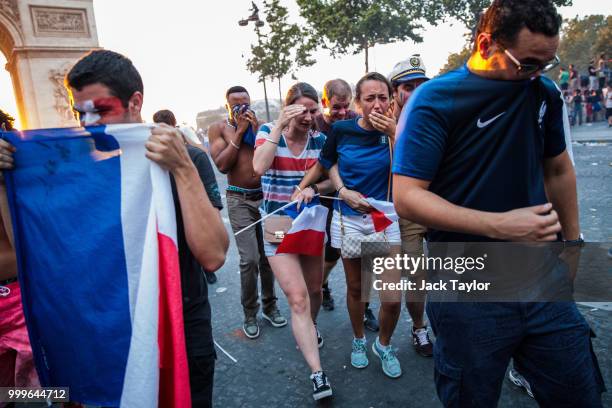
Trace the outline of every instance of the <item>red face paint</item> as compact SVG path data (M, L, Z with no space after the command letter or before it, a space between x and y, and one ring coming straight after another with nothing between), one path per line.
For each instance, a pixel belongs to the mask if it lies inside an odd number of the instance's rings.
M108 97L92 100L87 100L82 103L75 104L73 108L77 116L77 119L85 126L100 124L122 123L127 121L126 115L127 111L118 97Z

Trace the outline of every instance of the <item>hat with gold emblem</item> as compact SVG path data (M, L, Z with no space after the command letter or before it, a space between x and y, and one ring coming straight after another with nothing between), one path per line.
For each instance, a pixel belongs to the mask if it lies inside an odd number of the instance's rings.
M429 79L426 75L426 69L420 54L413 54L407 59L396 64L393 69L388 78L393 85L417 79Z

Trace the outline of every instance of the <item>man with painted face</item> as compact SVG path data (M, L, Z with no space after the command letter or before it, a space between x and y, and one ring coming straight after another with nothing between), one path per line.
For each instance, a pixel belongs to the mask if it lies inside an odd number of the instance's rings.
M396 64L388 77L393 87L393 98L392 107L393 117L397 123L404 107L408 102L417 87L429 80L426 74L426 70L422 57L418 54L413 54L407 59ZM428 334L428 330L424 320L425 300L426 294L419 291L406 291L406 307L412 320L412 327L411 331L413 347L417 353L425 357L431 357L433 353L433 346ZM399 222L402 246L402 252L409 256L417 258L423 254L423 242L427 228L401 217ZM417 287L421 287L420 283L425 277L425 271L421 268L417 268L410 278L417 282ZM388 121L385 116L380 126L385 126Z
M253 161L255 136L260 126L254 111L250 109L250 96L243 86L233 86L226 91L226 99L227 119L212 124L208 132L211 156L217 167L222 173L227 174L228 186L226 193L229 218L234 234L262 218L259 211L263 196L260 176L256 175L253 169ZM244 314L243 331L248 338L253 339L259 337L260 332L257 318L257 314L260 306L258 302L258 274L261 284L263 317L274 327L284 327L288 322L280 313L277 306L274 285L274 276L264 251L264 245L262 227L260 223L235 237L240 259L241 291L241 302Z
M568 134L560 91L551 80L541 75L558 64L557 52L561 19L550 0L495 0L480 19L476 32L473 52L466 66L420 85L399 120L394 165L394 203L399 215L428 227L428 242L555 241L561 233L568 249L582 244L578 219L575 173L568 150ZM435 377L438 395L445 406L464 407L488 407L497 405L504 376L511 358L532 387L535 399L542 406L602 407L601 394L605 389L589 337L589 327L573 302L489 303L468 302L447 304L429 301L426 309L436 337L434 349Z
M223 264L228 246L228 237L219 212L222 206L212 167L205 153L199 149L185 145L180 130L164 124L160 124L151 131L151 135L146 144L146 157L170 172L177 219L177 228L186 346L189 369L192 406L197 407L208 407L212 405L212 395L215 354L212 336L211 315L206 283L200 269L200 265L208 271L218 270ZM82 125L93 125L142 122L143 84L140 75L130 60L120 54L106 50L96 50L87 54L78 61L67 74L66 83L74 111Z

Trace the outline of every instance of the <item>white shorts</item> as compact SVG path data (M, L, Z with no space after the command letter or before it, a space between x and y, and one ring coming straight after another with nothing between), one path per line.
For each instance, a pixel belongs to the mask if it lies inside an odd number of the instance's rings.
M375 232L374 225L371 215L367 214L361 215L343 215L342 219L346 236L362 236L369 235ZM331 226L331 246L335 248L341 248L342 242L342 236L340 222L340 213L334 209ZM400 231L398 222L394 222L384 230L386 234L389 242L395 242L399 243L401 239Z

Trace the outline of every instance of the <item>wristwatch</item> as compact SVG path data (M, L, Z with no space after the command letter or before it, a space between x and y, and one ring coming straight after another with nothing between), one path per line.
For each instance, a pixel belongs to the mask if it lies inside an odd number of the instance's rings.
M584 247L585 243L584 238L582 232L579 236L579 238L575 240L565 240L563 241L564 245L564 247Z

